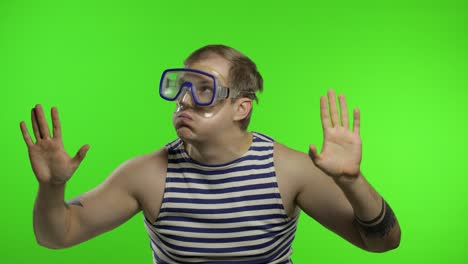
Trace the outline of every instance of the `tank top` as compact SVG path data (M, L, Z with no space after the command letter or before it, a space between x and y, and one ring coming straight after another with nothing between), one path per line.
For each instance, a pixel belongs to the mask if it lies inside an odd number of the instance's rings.
M171 263L250 264L282 264L291 263L292 244L297 226L298 216L290 218L286 214L278 187L273 160L274 140L262 134L253 132L253 141L247 152L242 156L234 161L218 165L208 165L192 160L185 150L182 140L178 139L166 145L168 156L168 165L163 199L158 217L154 223L145 218L144 222L150 239L150 246L153 252L153 262L159 264Z

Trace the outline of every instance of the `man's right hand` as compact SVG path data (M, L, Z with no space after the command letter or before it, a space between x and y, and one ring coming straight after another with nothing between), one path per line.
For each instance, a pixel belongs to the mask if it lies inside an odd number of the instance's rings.
M51 137L48 125L42 107L39 103L31 112L32 125L36 142L34 143L28 131L24 121L20 121L20 127L25 141L27 145L31 164L33 170L39 183L47 184L60 185L64 184L69 180L84 158L89 149L89 145L85 145L80 148L76 155L72 158L68 155L64 149L61 132L61 128L57 108L53 107L51 111L53 130L53 137Z

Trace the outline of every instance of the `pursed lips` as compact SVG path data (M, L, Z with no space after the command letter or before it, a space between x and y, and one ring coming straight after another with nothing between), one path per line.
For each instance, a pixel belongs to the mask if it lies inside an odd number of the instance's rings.
M174 124L175 128L178 129L183 127L190 128L191 128L191 124L193 120L191 116L189 114L185 113L180 113L175 115Z
M193 120L191 116L189 114L185 113L181 113L177 115L176 118L178 118L186 120Z

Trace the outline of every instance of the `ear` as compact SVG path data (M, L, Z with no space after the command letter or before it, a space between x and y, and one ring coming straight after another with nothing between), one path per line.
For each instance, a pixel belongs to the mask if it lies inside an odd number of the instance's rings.
M252 100L248 98L241 98L237 99L234 105L234 110L235 112L233 118L234 121L239 121L244 119L248 116L251 111L252 107Z

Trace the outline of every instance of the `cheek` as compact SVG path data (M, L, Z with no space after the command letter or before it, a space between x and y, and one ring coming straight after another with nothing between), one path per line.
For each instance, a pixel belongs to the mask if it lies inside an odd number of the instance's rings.
M195 109L196 112L199 117L204 120L209 121L212 119L217 120L221 118L225 118L228 113L228 110L226 106L227 105L219 104L218 105L206 107L199 107Z
M210 112L206 111L207 112L202 113L202 115L197 118L198 124L197 122L197 127L200 131L204 131L207 133L216 132L214 133L219 133L220 130L229 129L231 124L230 122L231 118L228 111L214 111Z
M232 121L233 117L231 112L229 111L223 110L225 111L220 111L205 119L209 124L211 128L215 128L219 129L228 128L233 125Z

